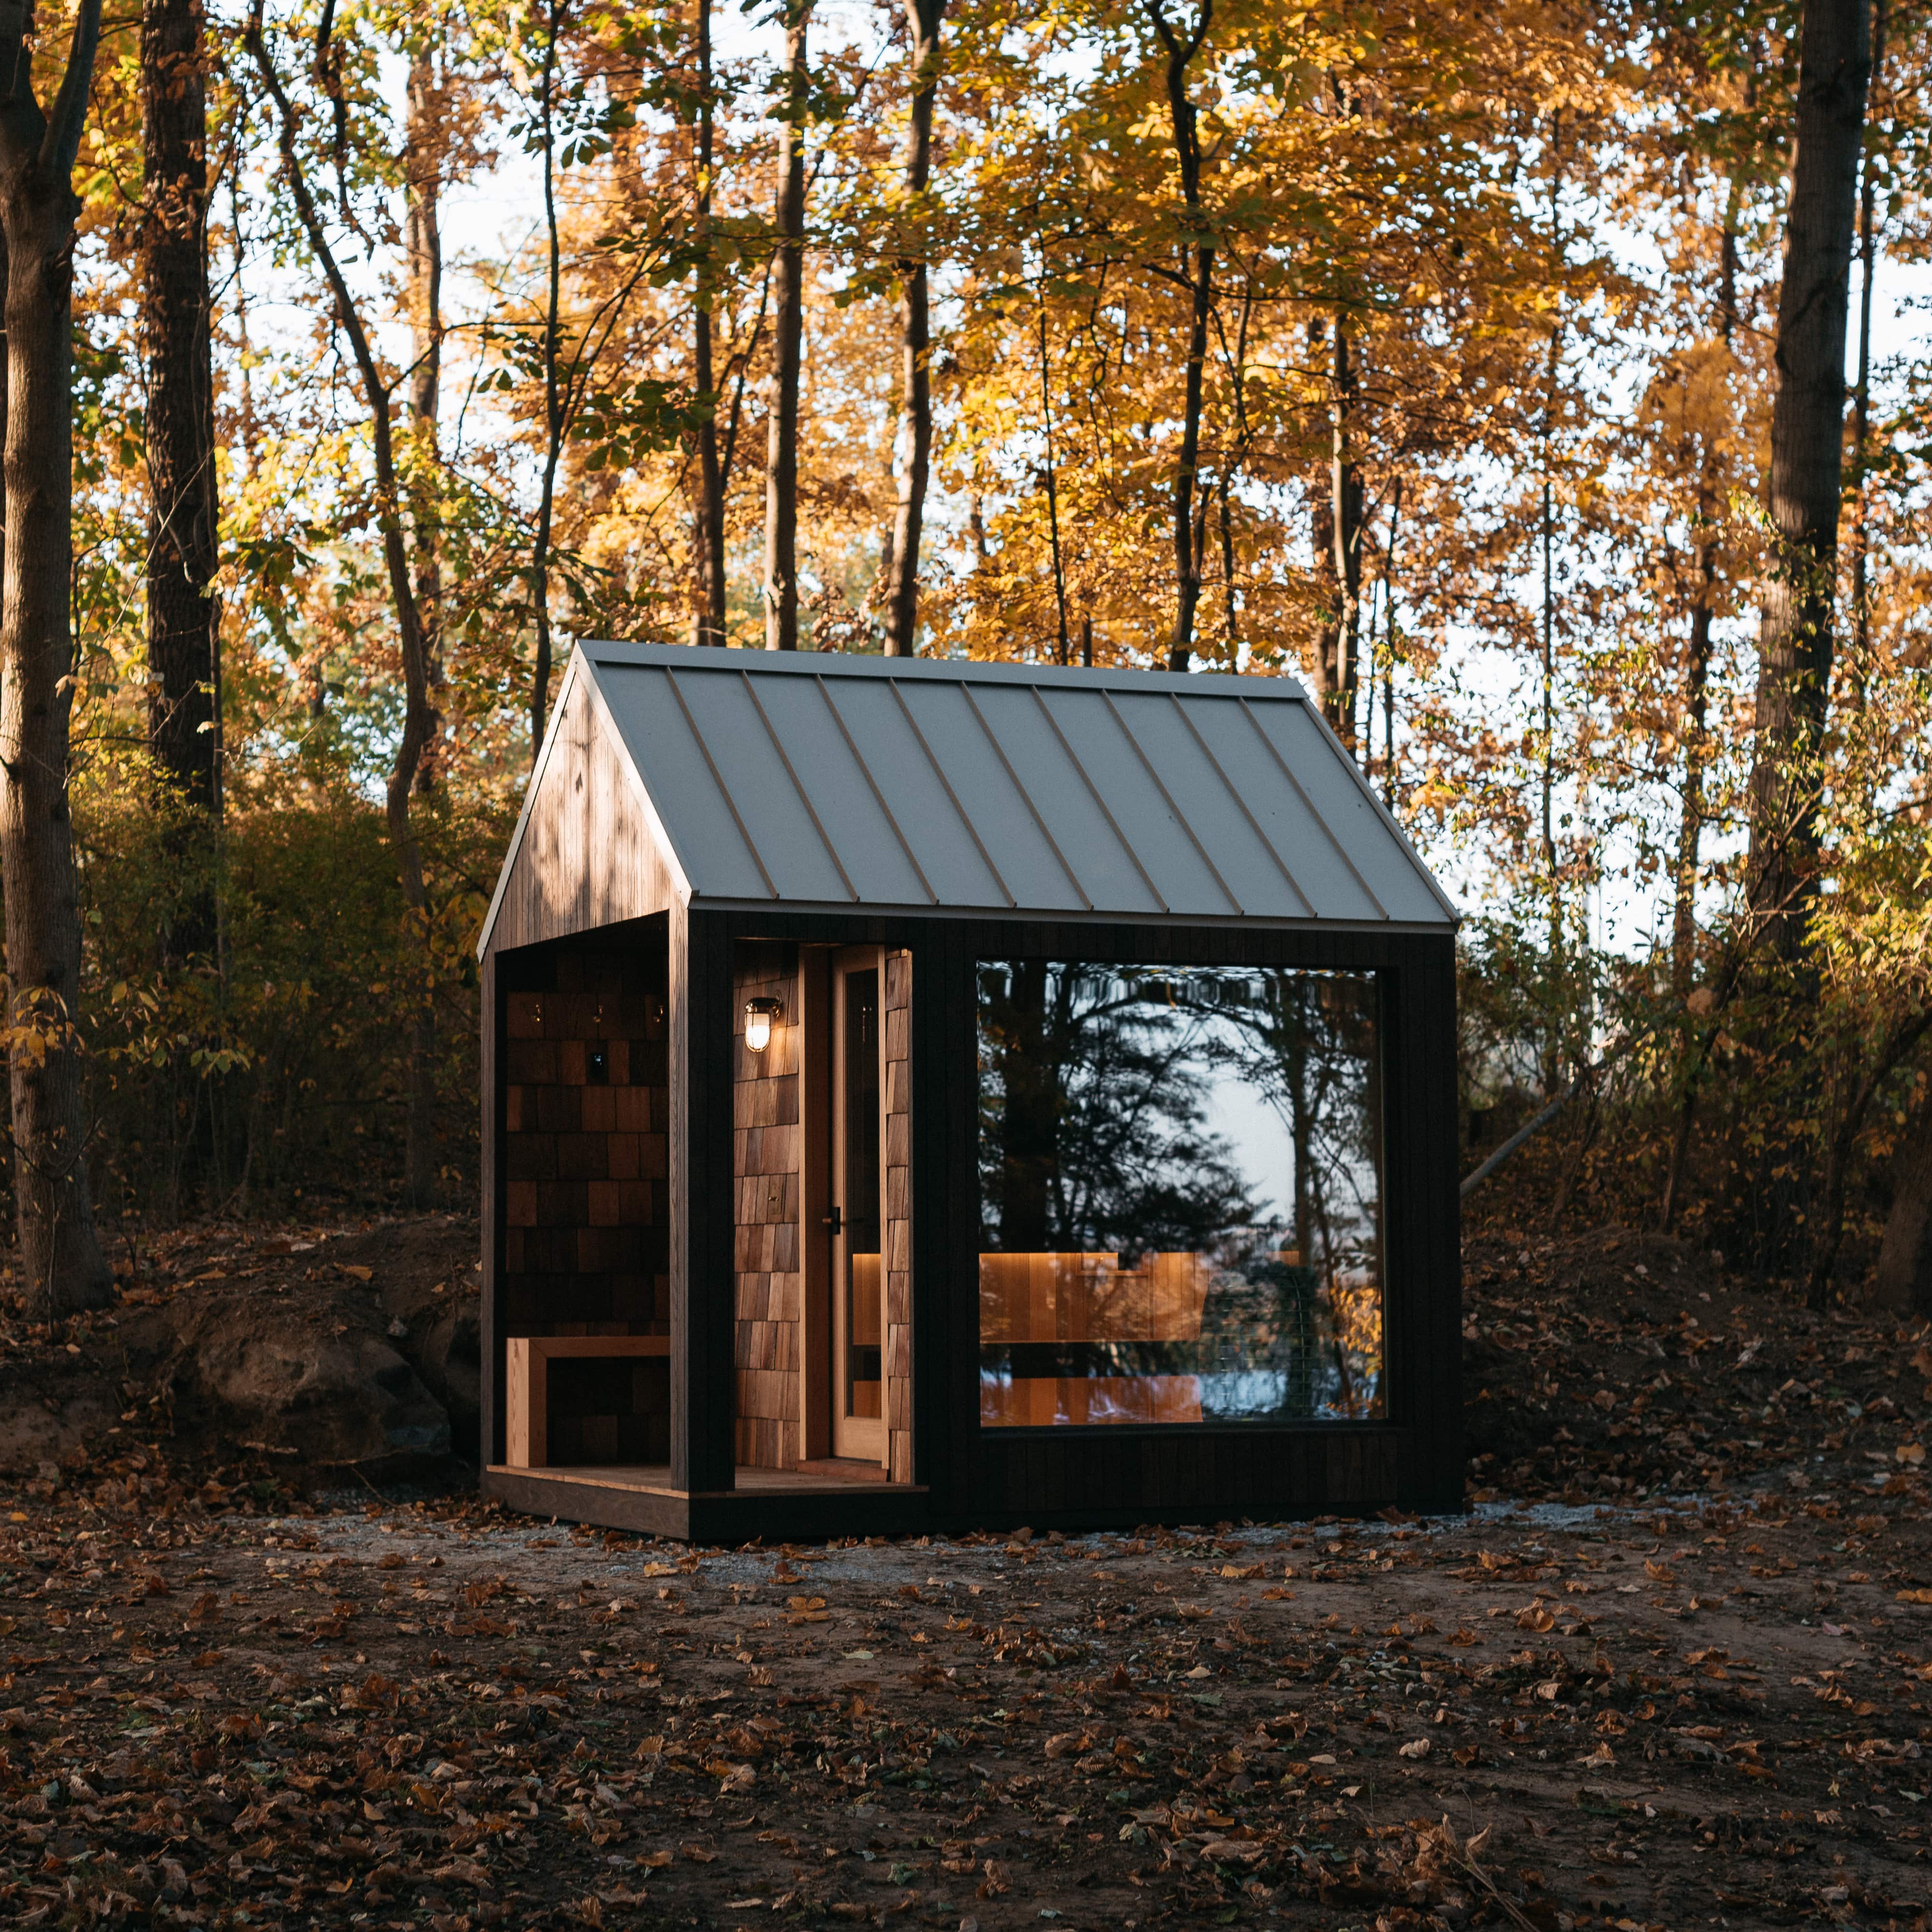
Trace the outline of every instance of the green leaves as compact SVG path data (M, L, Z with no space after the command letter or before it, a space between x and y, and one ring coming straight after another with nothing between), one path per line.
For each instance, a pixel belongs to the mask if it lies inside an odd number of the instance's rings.
M680 384L645 377L624 389L593 393L573 424L570 440L583 452L584 467L590 472L634 466L648 455L674 448L702 418L716 415L716 395L693 398Z

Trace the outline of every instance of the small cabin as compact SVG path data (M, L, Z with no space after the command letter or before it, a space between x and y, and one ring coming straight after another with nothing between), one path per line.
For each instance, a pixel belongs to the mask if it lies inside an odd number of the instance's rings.
M1300 686L1288 679L592 643L573 652L482 935L483 1490L520 1510L657 1534L722 1542L1018 1526L1089 1527L1462 1506L1453 909Z

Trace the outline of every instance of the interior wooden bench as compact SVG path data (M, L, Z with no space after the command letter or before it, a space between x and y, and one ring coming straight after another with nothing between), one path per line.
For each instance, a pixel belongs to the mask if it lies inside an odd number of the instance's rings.
M555 1358L668 1357L670 1339L666 1335L604 1336L516 1336L507 1338L506 1462L512 1467L539 1468L548 1466L548 1362Z

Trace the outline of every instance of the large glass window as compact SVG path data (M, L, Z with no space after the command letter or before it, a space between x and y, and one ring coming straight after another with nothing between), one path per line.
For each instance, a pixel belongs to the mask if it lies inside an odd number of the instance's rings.
M979 964L981 1421L992 1426L1361 1418L1383 1414L1380 1076L1375 980L1368 974L1010 960Z

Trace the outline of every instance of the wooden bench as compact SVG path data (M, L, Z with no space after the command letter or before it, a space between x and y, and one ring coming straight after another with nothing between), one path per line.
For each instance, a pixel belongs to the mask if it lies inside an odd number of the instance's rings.
M511 1467L542 1468L548 1466L548 1362L556 1358L669 1357L670 1346L668 1336L518 1336L507 1339L506 1460Z

